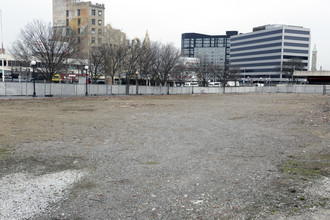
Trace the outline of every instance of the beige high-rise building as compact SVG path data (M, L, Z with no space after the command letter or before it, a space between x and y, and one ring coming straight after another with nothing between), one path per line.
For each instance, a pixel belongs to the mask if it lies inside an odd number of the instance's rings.
M110 24L107 24L105 28L105 30L104 39L105 43L113 45L125 44L127 45L129 44L129 40L127 38L125 33L118 29L113 28Z
M104 18L105 8L104 4L94 4L90 1L72 0L53 0L53 26L56 27L62 28L68 33L74 33L80 43L81 47L80 55L77 56L80 58L88 58L89 54L90 48L94 47L101 46L104 40L104 31L105 23Z

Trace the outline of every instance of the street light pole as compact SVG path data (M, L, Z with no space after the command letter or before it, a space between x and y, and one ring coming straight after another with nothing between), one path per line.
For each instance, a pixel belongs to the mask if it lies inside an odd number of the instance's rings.
M36 61L34 60L32 60L30 64L33 69L33 97L38 97L36 96L35 83L35 73Z
M86 91L85 96L88 96L88 82L87 84L88 76L88 68L90 68L86 65L84 68L86 71Z

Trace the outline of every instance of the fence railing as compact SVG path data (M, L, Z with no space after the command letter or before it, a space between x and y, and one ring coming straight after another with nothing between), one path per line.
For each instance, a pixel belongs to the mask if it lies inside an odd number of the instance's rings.
M225 93L229 94L238 93L290 93L313 94L324 94L322 95L330 94L330 85L280 85L276 86L254 87L179 87L143 86L136 87L135 85L130 85L128 90L130 95L138 94L149 95L183 94L221 94ZM35 86L36 96L85 96L86 92L86 84L72 84L50 83L36 83ZM33 83L29 82L0 82L0 96L31 96L33 93ZM87 85L87 91L88 95L126 95L126 85L91 84Z

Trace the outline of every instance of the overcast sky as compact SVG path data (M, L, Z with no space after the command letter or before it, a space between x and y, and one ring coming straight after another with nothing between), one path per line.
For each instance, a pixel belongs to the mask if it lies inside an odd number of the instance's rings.
M221 35L230 30L236 30L242 33L251 32L253 27L269 24L287 24L301 26L311 29L312 40L311 43L311 51L316 43L318 54L318 69L321 65L324 69L330 70L330 18L329 14L330 4L330 0L225 0L166 0L93 0L92 3L104 3L106 8L106 23L111 24L115 28L120 29L127 34L128 38L138 37L143 39L147 30L152 41L173 42L179 49L181 46L181 33L192 32L214 35ZM52 22L52 0L1 0L0 10L2 10L3 30L3 40L5 48L9 48L11 43L15 40L21 29L29 22L35 19L41 19L47 21Z

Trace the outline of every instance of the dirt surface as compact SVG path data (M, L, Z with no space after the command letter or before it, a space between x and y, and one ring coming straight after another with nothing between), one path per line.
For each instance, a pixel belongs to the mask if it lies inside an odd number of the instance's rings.
M28 216L35 219L329 219L330 195L330 97L318 95L274 94L247 95L120 96L108 97L12 100L0 101L0 181L15 183L14 176L25 174L37 178L66 172L81 171L86 174L77 182L71 181L66 194L59 200L49 200L47 207ZM7 198L0 198L2 202L11 195L10 186L0 186ZM6 209L10 214L10 207L2 205L2 209ZM34 182L31 187L39 184Z

